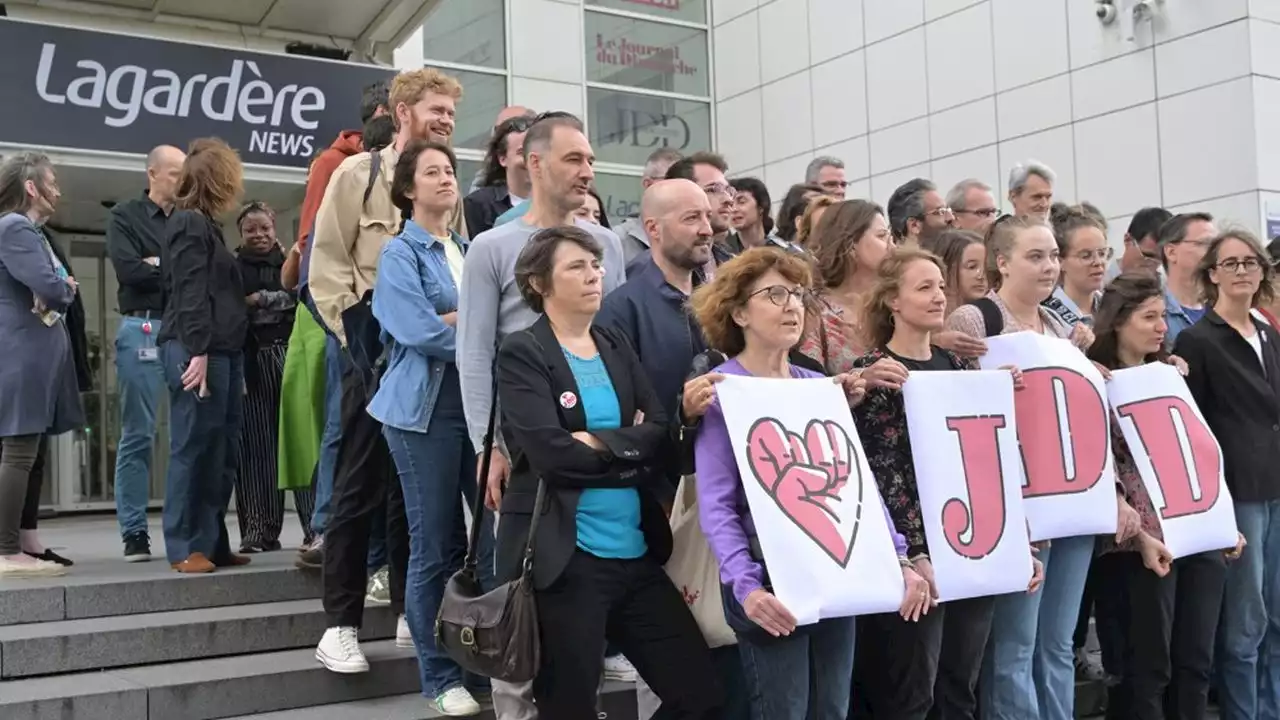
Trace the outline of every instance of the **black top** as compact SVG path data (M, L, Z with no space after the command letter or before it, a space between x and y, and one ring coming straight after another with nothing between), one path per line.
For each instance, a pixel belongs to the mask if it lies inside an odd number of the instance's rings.
M192 356L210 353L239 353L243 351L248 321L244 288L236 258L225 245L220 225L198 211L175 210L170 217L161 254L165 307L159 341L177 339Z
M1280 477L1275 473L1280 464L1280 334L1267 323L1250 317L1261 340L1263 363L1247 340L1211 309L1207 309L1201 320L1178 334L1173 352L1188 363L1187 385L1200 410L1222 449L1225 479L1234 501L1259 502L1280 499Z
M167 219L162 209L144 194L140 197L117 204L112 210L106 236L107 251L116 273L118 285L118 310L122 315L142 311L163 312L164 306L161 269L143 261L148 257L160 257Z
M478 237L481 233L493 228L497 218L513 207L508 187L504 184L480 187L464 198L464 213L469 235L473 238Z
M924 371L935 370L950 371L964 368L957 367L953 359L954 356L936 346L930 346L932 354L928 360L920 360L899 355L886 348L881 348L884 355L901 363L910 371Z
M266 346L287 343L294 324L296 303L296 293L284 289L280 281L282 267L284 263L284 253L278 245L273 245L264 253L255 251L243 245L236 253L245 295L259 295L256 305L248 307L249 333L245 347L247 351Z
M497 355L498 400L501 410L501 427L511 459L511 476L501 504L495 553L497 581L506 582L519 576L540 476L546 483L545 505L537 532L533 572L535 588L545 589L558 579L575 551L577 538L576 513L583 488L635 488L640 491L641 523L649 557L664 565L671 553L672 543L671 529L658 498L665 480L656 470L672 451L664 409L628 341L613 328L592 327L591 333L615 390L623 423L619 429L590 431L607 449L598 451L570 436L573 431L587 431L586 413L581 402L567 403L561 397L582 397L575 378L545 315L527 329L506 336ZM643 423L632 424L637 410L643 411Z

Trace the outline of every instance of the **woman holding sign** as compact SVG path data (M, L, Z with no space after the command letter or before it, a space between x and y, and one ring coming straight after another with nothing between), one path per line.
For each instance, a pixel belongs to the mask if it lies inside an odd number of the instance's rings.
M932 343L932 334L943 330L946 304L944 269L939 258L921 249L899 248L881 264L878 280L867 298L864 322L875 349L855 362L868 386L867 398L853 413L872 468L896 526L904 533L914 568L929 581L933 599L938 598L919 498L902 389L909 372L971 370L975 365ZM863 616L859 629L864 642L858 646L858 679L868 698L868 718L923 719L935 705L945 718L973 718L976 709L975 686L993 617L994 599L990 596L948 602L926 618L911 621L892 615Z
M1280 334L1267 323L1252 316L1249 310L1273 301L1273 271L1263 246L1249 232L1230 230L1210 242L1196 275L1209 309L1198 323L1178 334L1174 350L1190 367L1186 383L1222 450L1224 479L1234 502L1236 524L1251 545L1228 571L1221 621L1217 665L1220 678L1219 700L1224 720L1276 717L1280 710L1280 624L1280 454Z
M1074 714L1075 683L1072 641L1095 541L1093 535L1057 539L1039 551L1045 574L1044 591L1036 594L1016 593L997 597L995 614L1003 620L993 625L983 669L982 692L982 715L985 720L1071 720ZM979 338L1024 331L1072 340L1080 349L1088 348L1094 336L1082 323L1071 327L1041 304L1057 289L1061 263L1059 247L1051 227L1036 218L1008 217L993 224L988 237L988 279L994 289L986 297L953 312L945 326Z
M773 593L724 414L718 399L707 408L695 445L700 523L720 566L726 619L735 632L746 675L754 720L844 720L848 714L854 658L855 622L853 617L825 618L812 625L798 626L795 618ZM800 338L810 280L809 265L800 257L766 247L747 251L718 269L714 280L702 286L693 296L693 310L709 344L732 358L715 370L723 374L767 378L816 378L822 375L788 363L788 353ZM905 543L884 511L900 560L907 593L899 612L905 617L918 620L931 606L926 584L907 561ZM860 400L865 386L849 375L838 376L853 404ZM816 467L837 467L841 463L814 458Z
M1112 442L1116 474L1125 505L1136 509L1141 529L1125 541L1103 537L1103 554L1095 560L1099 570L1099 625L1113 618L1120 633L1121 656L1120 681L1109 694L1108 717L1139 720L1196 719L1205 717L1213 650L1226 575L1225 558L1219 550L1194 554L1174 560L1163 541L1164 536L1153 500L1145 486L1119 420L1112 420ZM1102 296L1096 317L1096 338L1088 357L1111 371L1168 360L1164 347L1166 332L1164 291L1157 276L1141 273L1127 273L1115 279ZM1119 415L1133 417L1120 405Z

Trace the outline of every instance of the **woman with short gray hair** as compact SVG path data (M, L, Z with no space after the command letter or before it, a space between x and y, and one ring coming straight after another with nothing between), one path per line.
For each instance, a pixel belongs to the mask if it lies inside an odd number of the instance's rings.
M60 575L66 571L61 565L22 554L19 536L20 519L30 476L43 435L67 432L84 423L70 340L62 317L74 300L78 287L39 228L53 215L60 195L51 161L40 153L21 153L0 164L0 336L16 339L0 368L0 474L0 579Z

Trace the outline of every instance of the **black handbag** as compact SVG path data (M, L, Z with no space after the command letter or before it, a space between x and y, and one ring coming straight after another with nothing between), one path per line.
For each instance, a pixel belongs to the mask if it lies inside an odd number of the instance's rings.
M477 572L477 554L484 509L484 488L478 488L472 510L472 523L467 554L462 568L447 583L435 625L435 643L465 671L509 683L532 682L540 668L540 638L533 583L534 541L545 498L545 482L539 479L520 577L486 593L482 591ZM494 440L497 401L497 376L495 368L492 403L488 419L479 476L487 479Z

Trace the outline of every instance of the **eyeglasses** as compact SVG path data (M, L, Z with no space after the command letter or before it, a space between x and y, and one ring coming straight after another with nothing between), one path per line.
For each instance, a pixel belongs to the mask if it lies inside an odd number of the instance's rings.
M1216 267L1228 273L1239 273L1243 270L1244 275L1252 274L1260 270L1262 265L1260 260L1255 257L1243 258L1245 259L1228 258L1217 263Z
M1071 256L1085 263L1090 263L1095 260L1108 261L1113 257L1114 250L1108 247L1103 249L1082 251Z
M736 194L735 188L726 183L717 183L706 186L702 189L709 194L725 195L732 199Z
M772 285L753 292L748 297L753 297L759 295L765 295L775 306L782 307L786 307L789 300L794 298L802 306L807 298L808 293L807 289L803 287L798 287L790 289L780 285Z
M962 209L956 209L952 209L953 214L957 214L972 215L980 218L987 219L995 218L999 212L999 208L985 208L972 210Z
M953 217L954 215L953 209L947 206L942 206L932 210L928 210L923 213L924 216Z
M827 189L839 189L843 190L848 188L849 182L842 180L831 180L820 183L821 186Z

